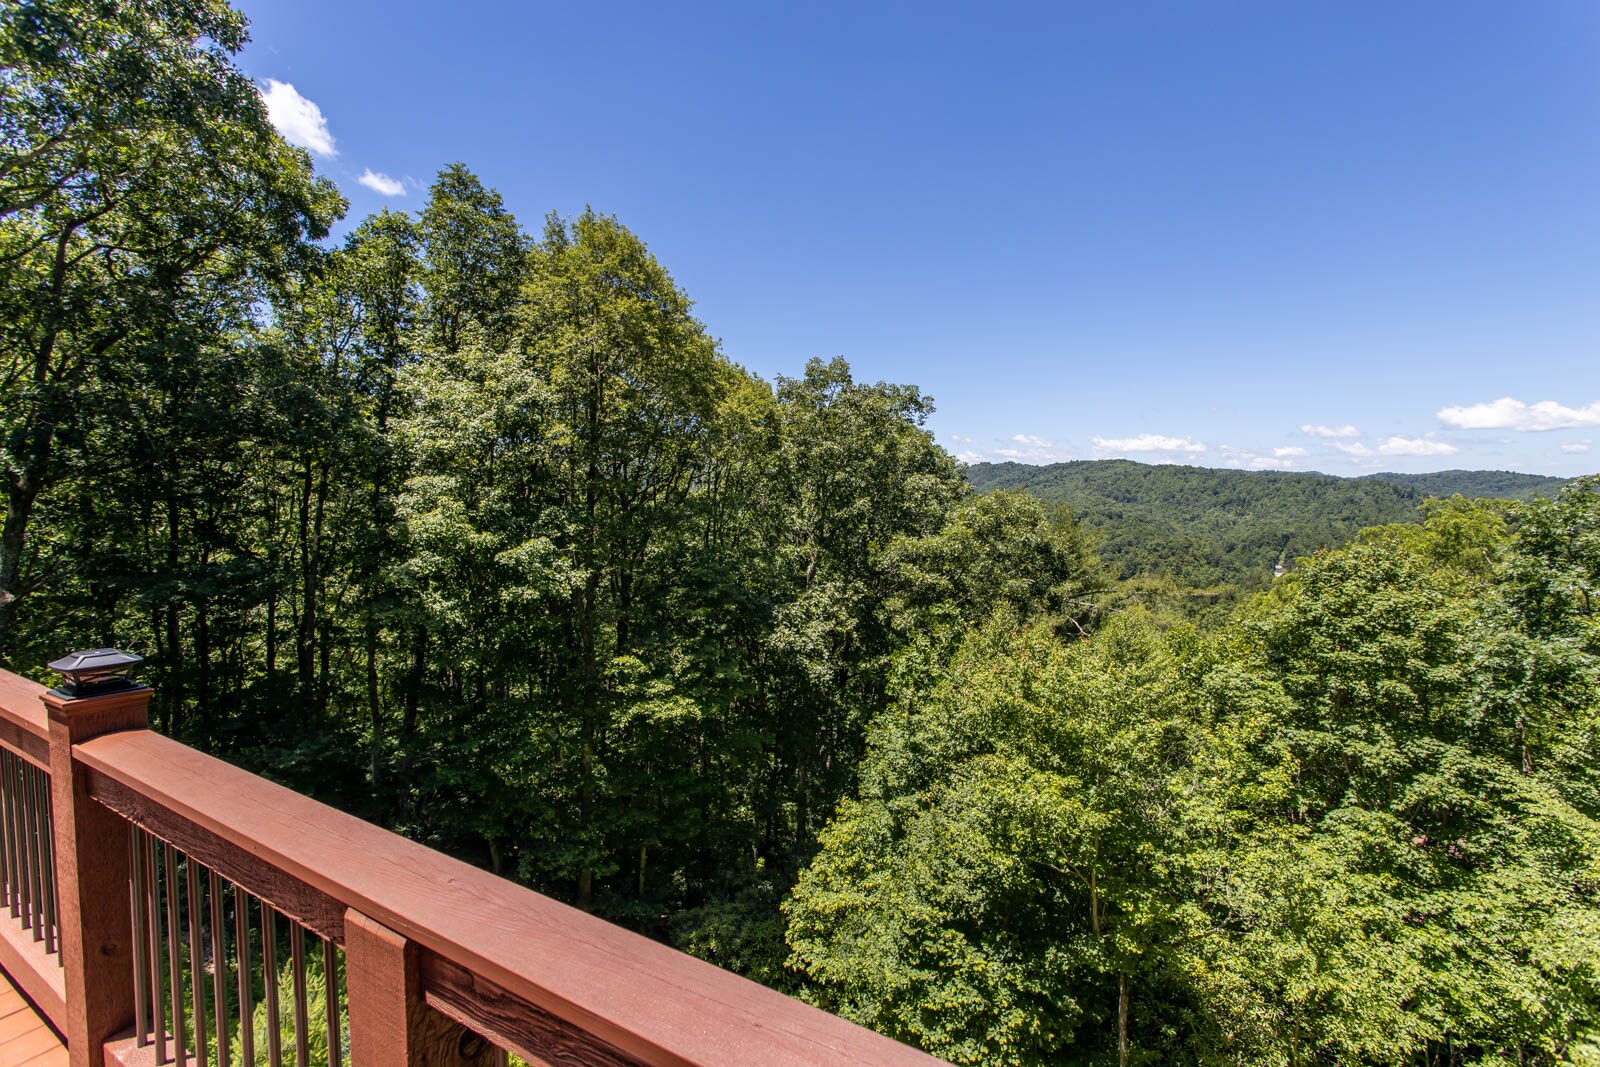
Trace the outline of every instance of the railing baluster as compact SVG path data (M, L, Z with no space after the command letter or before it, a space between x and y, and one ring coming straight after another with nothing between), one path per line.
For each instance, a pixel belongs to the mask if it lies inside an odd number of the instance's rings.
M0 902L9 907L14 904L15 897L13 888L15 865L13 858L14 839L11 828L10 815L12 800L9 778L9 769L12 756L9 751L0 750Z
M36 837L37 827L33 817L34 800L30 777L27 773L28 766L19 767L17 779L18 789L22 805L22 835L26 867L23 900L23 925L38 939L36 920L38 892L38 843Z
M230 1067L230 1044L227 1002L227 958L225 952L221 881L216 871L208 871L208 894L211 922L210 941L213 975L213 1015L217 1053L217 1067Z
M142 833L141 849L143 857L142 864L145 876L143 904L147 937L148 972L146 977L151 1007L153 1035L155 1039L158 1063L166 1062L166 1026L161 981L162 962L161 953L159 889L159 872L157 868L155 839L149 833Z
M174 1053L175 1059L181 1063L187 1055L187 1030L185 1021L184 990L181 970L182 942L178 908L178 883L175 858L176 849L171 844L164 844L163 851L165 879L167 928L166 933L168 971Z
M278 1001L274 912L264 899L261 903L263 963L264 967L264 993L267 1010L268 1053L271 1067L282 1067L281 1030Z
M308 1067L308 1022L305 968L304 939L302 927L291 919L290 924L290 939L292 964L295 1035L295 1047L296 1067Z
M341 1037L341 1014L339 1006L337 947L330 941L323 939L323 959L325 978L325 1005L328 1034L328 1067L341 1067L342 1060Z
M139 829L131 822L128 827L131 859L130 888L130 913L133 925L132 945L136 1046L142 1048L147 1044L148 998L148 973L146 957L146 932L144 926L145 912L143 894L143 851L141 846Z
M187 892L187 935L194 1034L194 1052L197 1063L204 1064L208 1057L207 1023L205 999L204 962L202 955L200 934L204 911L198 875L198 865L192 857L185 856Z
M234 919L237 960L237 980L240 1026L240 1055L243 1067L255 1067L253 1024L253 1009L251 997L251 962L248 896L236 883L233 888Z
M53 955L59 951L57 923L58 911L54 841L50 788L48 779L41 773L36 776L39 783L42 860L41 868L44 875L43 901L46 950Z

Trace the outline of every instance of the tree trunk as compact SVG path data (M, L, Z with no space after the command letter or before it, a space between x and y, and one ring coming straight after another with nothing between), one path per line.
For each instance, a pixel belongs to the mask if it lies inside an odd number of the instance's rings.
M1127 973L1119 973L1118 1013L1118 1059L1119 1067L1127 1067L1129 1055L1128 1036L1127 1029L1129 1000Z

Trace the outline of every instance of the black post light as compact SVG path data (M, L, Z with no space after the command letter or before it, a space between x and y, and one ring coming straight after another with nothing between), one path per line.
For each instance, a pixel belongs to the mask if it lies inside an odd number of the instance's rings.
M139 685L128 676L130 671L143 662L143 657L123 652L114 648L102 648L70 653L47 666L63 676L64 682L56 688L58 693L73 698L95 696L135 688Z

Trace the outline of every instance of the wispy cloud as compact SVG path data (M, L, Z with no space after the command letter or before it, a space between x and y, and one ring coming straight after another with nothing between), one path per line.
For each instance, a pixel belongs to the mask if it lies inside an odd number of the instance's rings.
M1349 438L1361 436L1361 431L1353 425L1331 426L1316 424L1302 424L1299 430L1309 435L1321 438Z
M406 186L403 180L393 178L386 174L379 172L375 172L368 168L357 179L360 184L374 191L386 196L403 196L406 192Z
M1035 448L1050 448L1056 445L1054 441L1041 438L1037 436L1025 434L1016 434L1011 437L1011 442Z
M1522 432L1531 432L1600 426L1600 401L1578 408L1568 407L1549 400L1531 404L1509 397L1503 397L1492 402L1442 408L1436 415L1444 425L1465 429L1506 429Z
M1410 438L1400 435L1393 435L1379 442L1375 448L1361 443L1337 443L1335 447L1350 455L1360 457L1387 456L1436 456L1457 454L1460 448L1450 443L1427 438Z
M1119 455L1131 453L1202 453L1208 450L1204 443L1196 442L1186 437L1176 437L1158 434L1143 434L1134 437L1118 438L1091 437L1091 442L1097 455Z
M952 442L959 444L972 444L973 438L959 434L951 433L946 436Z
M1292 469L1295 465L1292 454L1304 454L1304 449L1276 449L1273 455L1265 455L1243 448L1224 444L1217 449L1223 456L1223 466L1238 469L1263 470L1279 470ZM1281 455L1287 451L1290 455Z
M1287 459L1308 456L1308 450L1302 447L1296 446L1286 446L1273 449L1273 456L1280 459Z
M292 84L268 78L266 88L261 94L266 105L270 122L287 141L320 156L332 157L337 155L336 145L325 118L317 105L299 93Z
M1587 440L1577 442L1563 442L1560 446L1561 451L1570 454L1586 454L1590 452L1591 448L1591 442Z

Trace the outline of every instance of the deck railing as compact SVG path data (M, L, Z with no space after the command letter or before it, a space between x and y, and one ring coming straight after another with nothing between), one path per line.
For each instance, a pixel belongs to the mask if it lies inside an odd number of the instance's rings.
M929 1056L369 824L156 734L147 728L148 688L76 699L0 670L0 964L65 1038L74 1067L155 1064L398 1067L504 1063L509 1052L533 1065L931 1064Z

